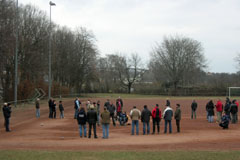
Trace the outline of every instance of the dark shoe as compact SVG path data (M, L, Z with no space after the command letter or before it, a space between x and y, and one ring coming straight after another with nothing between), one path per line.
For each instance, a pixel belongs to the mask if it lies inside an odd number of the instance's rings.
M88 138L91 138L91 136L88 136Z
M99 137L96 136L93 138L97 139Z
M156 134L154 132L151 134Z

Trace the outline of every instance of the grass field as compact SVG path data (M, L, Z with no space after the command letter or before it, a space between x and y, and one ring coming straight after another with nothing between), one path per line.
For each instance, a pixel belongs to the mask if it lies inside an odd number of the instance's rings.
M164 151L158 152L132 152L134 151L128 152L121 151L119 152L112 152L114 151L109 152L105 151L106 152L74 152L66 151L62 152L58 151L53 152L43 151L7 151L2 150L1 152L0 150L0 159L3 160L59 160L80 160L78 159L85 160L140 160L146 160L144 159L153 160L239 160L240 158L240 151L213 151L215 152L207 151L170 151L162 152Z

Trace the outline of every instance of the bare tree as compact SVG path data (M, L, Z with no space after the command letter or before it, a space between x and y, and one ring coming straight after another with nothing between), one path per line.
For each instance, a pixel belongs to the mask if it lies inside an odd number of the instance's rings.
M171 83L176 91L178 84L184 80L188 79L192 79L191 78L195 72L203 70L206 66L206 61L203 54L203 49L200 42L197 41L186 37L174 36L176 37L173 37L165 38L162 44L160 45L158 44L154 49L151 55L150 65L149 65L152 71L154 72L156 79L161 80L166 79L163 81L167 81Z

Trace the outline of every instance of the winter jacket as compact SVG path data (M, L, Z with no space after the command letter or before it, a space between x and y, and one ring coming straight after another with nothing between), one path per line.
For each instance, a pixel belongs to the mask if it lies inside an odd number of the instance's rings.
M152 118L157 118L161 119L161 110L157 107L155 107L152 111Z
M101 119L102 119L101 123L104 124L109 124L110 122L110 112L106 110L103 110L105 111L101 113Z
M11 116L11 107L7 106L5 106L1 109L3 110L3 114L5 118L10 118Z
M181 120L181 110L178 106L175 112L174 118L177 120Z
M196 102L192 102L191 107L193 111L196 111L197 107L197 103Z
M208 111L208 116L214 116L214 105L212 101L209 101L206 106L206 110Z
M228 116L230 113L230 109L231 103L227 102L224 107L224 111Z
M164 110L163 117L165 120L172 120L173 115L173 111L172 108L168 107Z
M232 103L230 107L230 113L235 114L237 113L238 109L237 110L237 105L234 103Z
M151 112L146 108L144 108L141 114L141 121L144 122L149 122L150 120Z
M61 111L59 112L64 111L63 105L61 104L59 104L59 109Z
M78 123L78 124L85 125L87 121L87 116L84 110L82 108L78 113L77 119Z
M87 119L88 123L93 124L97 122L97 112L94 110L92 109L88 111L87 114Z
M35 104L36 109L39 109L40 107L39 101L36 101Z
M76 99L74 102L74 109L79 109L81 104L81 102L80 101Z
M139 110L136 108L135 108L131 110L130 115L132 120L139 120L141 116L141 114L140 110Z
M113 105L109 105L108 104L107 109L110 113L110 114L114 114L115 110L115 106L112 104Z
M117 99L116 102L117 112L121 112L122 111L123 103L122 99Z
M217 101L216 108L217 113L218 112L222 112L223 107L221 106L223 106L221 101Z

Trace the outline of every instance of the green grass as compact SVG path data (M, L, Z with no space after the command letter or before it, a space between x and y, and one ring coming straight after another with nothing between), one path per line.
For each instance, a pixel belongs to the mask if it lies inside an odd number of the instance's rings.
M63 160L67 159L68 160L80 160L78 159L85 160L146 160L144 159L151 160L240 160L240 151L169 151L163 152L165 151L157 152L132 152L134 151L126 152L122 151L118 152L114 151L96 152L87 152L79 151L81 152L63 151L11 151L7 151L2 150L0 153L0 159L3 160Z
M226 98L226 96L220 96L222 97L214 96L171 96L153 95L136 94L132 94L112 93L113 94L107 93L89 93L87 94L81 94L80 98L81 97L88 98L118 98L119 96L124 99L139 98L150 98L163 99L167 99L167 98L171 100L172 99L207 99L211 99L215 100L219 98L222 100L225 100ZM239 99L236 97L231 97L231 99Z

